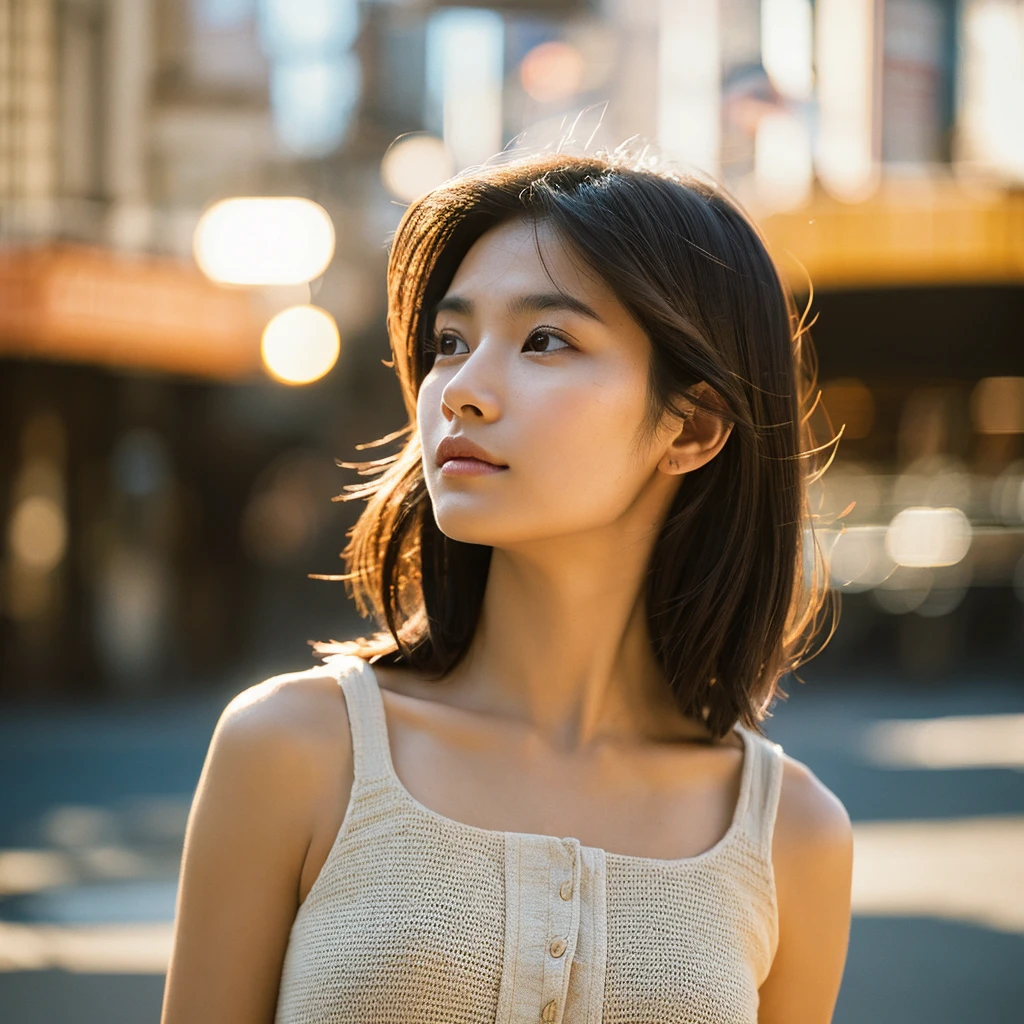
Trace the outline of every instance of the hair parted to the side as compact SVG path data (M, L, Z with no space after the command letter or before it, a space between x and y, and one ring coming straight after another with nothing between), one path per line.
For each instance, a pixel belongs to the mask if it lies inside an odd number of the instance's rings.
M650 641L680 708L721 739L738 721L759 731L783 676L808 661L831 637L839 612L814 535L807 485L827 468L838 434L819 443L810 424L815 417L832 429L819 404L816 360L805 325L756 227L719 187L698 178L652 167L618 152L612 155L545 154L522 157L462 174L420 198L407 208L392 242L388 271L388 325L394 361L410 423L364 449L405 437L401 451L381 459L338 464L374 479L346 486L336 499L367 501L343 553L347 573L323 578L343 579L360 613L376 622L377 633L356 640L313 643L318 655L354 654L440 678L463 658L477 627L493 549L448 539L437 527L422 470L420 441L415 427L418 390L431 364L427 345L435 309L470 247L488 230L516 218L546 223L602 278L651 339L647 429L653 430L666 410L681 412L680 399L724 416L735 425L724 447L707 465L684 476L652 553L645 596ZM712 387L721 406L690 390L701 381ZM827 618L832 627L816 651L811 649Z

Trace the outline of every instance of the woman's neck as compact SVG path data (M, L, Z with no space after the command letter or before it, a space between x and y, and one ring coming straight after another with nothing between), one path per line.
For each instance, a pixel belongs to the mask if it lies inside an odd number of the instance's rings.
M450 673L449 682L461 691L460 702L480 710L524 720L552 745L576 751L598 741L639 742L657 739L706 739L709 735L702 725L681 715L651 647L647 625L643 585L650 556L651 539L619 529L546 541L523 550L494 549L478 630L465 659Z

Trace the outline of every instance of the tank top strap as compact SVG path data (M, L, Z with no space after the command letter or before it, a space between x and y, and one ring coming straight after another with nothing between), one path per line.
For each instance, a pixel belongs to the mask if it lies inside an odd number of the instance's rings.
M391 778L393 771L383 701L373 668L360 656L337 655L328 659L326 664L336 676L345 696L352 737L354 779L359 779L385 776Z
M783 767L783 747L751 729L741 725L737 727L745 732L747 739L747 752L753 756L744 819L744 830L747 835L767 857L771 857L772 838L781 790Z

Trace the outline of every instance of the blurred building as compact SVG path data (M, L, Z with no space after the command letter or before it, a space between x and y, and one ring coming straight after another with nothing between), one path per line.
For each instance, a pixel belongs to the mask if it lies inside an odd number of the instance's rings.
M811 304L826 409L845 437L816 497L833 586L845 593L844 622L821 666L859 671L885 663L931 678L969 661L1016 673L1024 650L1024 11L1021 0L580 0L437 5L422 0L0 0L0 518L0 695L31 697L154 692L310 664L304 643L359 629L339 583L307 578L341 571L337 556L357 509L329 500L354 478L333 463L361 457L354 447L400 427L404 415L388 369L384 314L385 243L410 198L511 143L610 146L639 135L673 160L720 178L759 221L796 293ZM257 259L285 206L217 207L228 197L305 197L327 216L331 235L325 263L304 271Z

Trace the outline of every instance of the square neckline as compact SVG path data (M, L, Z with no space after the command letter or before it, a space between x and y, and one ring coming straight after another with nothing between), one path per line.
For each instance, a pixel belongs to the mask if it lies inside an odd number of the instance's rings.
M379 717L381 758L387 779L404 801L420 813L451 828L466 830L480 835L517 839L541 839L575 843L579 848L612 861L665 868L694 866L712 858L731 845L742 828L746 817L753 783L754 762L757 755L754 738L748 729L737 721L732 731L739 734L743 742L743 754L740 789L729 826L719 840L706 850L693 856L676 858L658 858L613 852L602 847L588 846L574 837L560 837L548 834L484 828L457 820L427 807L412 794L398 775L391 755L390 738L381 686L372 664L360 658L372 684L368 689L372 690Z

